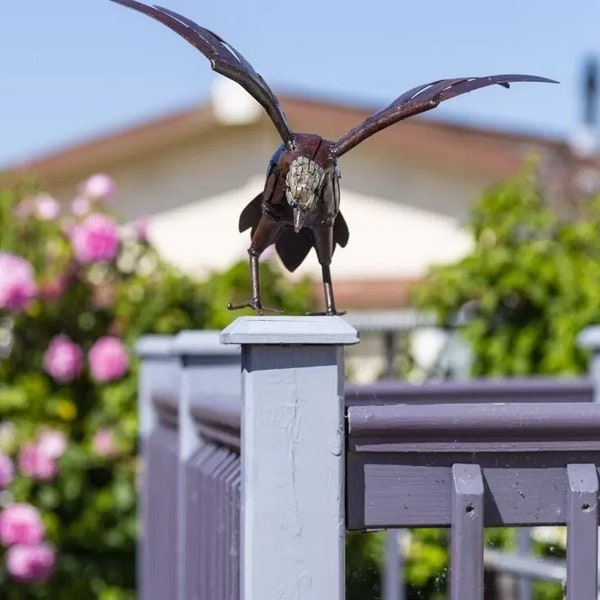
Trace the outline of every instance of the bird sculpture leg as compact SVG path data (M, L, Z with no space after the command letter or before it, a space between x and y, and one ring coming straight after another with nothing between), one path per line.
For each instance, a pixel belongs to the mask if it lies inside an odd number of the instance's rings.
M332 280L331 279L330 266L327 264L321 264L324 294L326 306L326 311L323 313L318 313L316 314L337 315L344 315L346 311L339 312L336 310L333 292Z
M247 308L251 308L261 316L266 311L279 313L283 312L278 309L266 307L262 305L260 290L259 265L259 258L263 251L278 238L281 232L281 224L268 214L263 214L255 231L252 237L251 245L249 249L252 296L249 302L237 305L227 304L228 310L237 310Z
M313 312L308 314L315 315L343 315L347 311L338 312L335 305L330 267L333 251L333 227L324 223L312 227L315 240L315 247L320 265L321 263L324 295L326 308L324 312Z

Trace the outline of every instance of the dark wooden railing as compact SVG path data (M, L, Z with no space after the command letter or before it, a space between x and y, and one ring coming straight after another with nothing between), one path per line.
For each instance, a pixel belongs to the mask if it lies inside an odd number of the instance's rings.
M140 385L141 446L143 455L139 575L141 599L218 600L267 600L285 597L302 599L343 598L343 524L347 530L442 526L451 528L451 600L482 600L484 567L503 565L516 575L534 575L524 561L511 567L504 554L487 554L484 566L483 534L486 526L568 525L568 557L566 565L545 565L567 575L567 600L597 600L598 467L600 463L600 404L594 403L594 361L590 378L501 380L431 383L416 387L392 380L366 386L343 385L343 345L354 341L345 324L324 332L336 319L293 320L245 318L224 332L223 338L234 345L219 345L216 332L187 332L173 338L147 337L138 347L143 363ZM402 596L389 590L383 598L396 599ZM596 348L593 335L583 341Z

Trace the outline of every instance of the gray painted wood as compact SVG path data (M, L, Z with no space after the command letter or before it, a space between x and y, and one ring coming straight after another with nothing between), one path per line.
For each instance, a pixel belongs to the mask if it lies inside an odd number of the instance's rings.
M593 383L594 392L593 397L594 402L600 403L600 325L586 327L578 336L577 341L580 346L591 351L588 363L588 374ZM599 546L597 550L598 557L600 555L600 535L599 537Z
M350 448L355 451L374 452L402 452L413 451L438 453L442 451L489 451L489 441L494 440L494 450L521 452L525 451L564 450L600 450L600 405L593 403L507 403L483 404L466 403L446 405L441 404L373 405L352 406L348 410Z
M385 549L385 554L382 578L382 600L405 600L404 557L399 549L400 537L405 533L404 530L391 529L386 532Z
M532 552L531 530L528 528L519 528L516 533L517 537L517 546L518 556L522 558L530 556ZM531 578L527 577L520 577L518 580L518 600L532 600L533 596L532 583Z
M450 584L450 600L483 600L483 578L484 484L481 471L478 465L470 464L453 464L452 469L452 496L451 500L452 512Z
M590 403L566 404L555 403L537 404L501 404L486 406L471 404L442 405L358 406L348 408L348 528L355 529L379 527L448 526L451 521L449 508L452 463L479 464L484 472L487 488L485 517L487 526L556 524L566 522L566 484L564 470L569 463L600 463L600 404Z
M210 586L206 589L207 597L216 600L225 600L223 590L219 589L215 578L224 578L226 548L222 547L216 548L221 539L215 536L216 528L224 526L219 504L224 502L225 490L218 488L220 472L210 472L211 467L228 464L229 453L226 449L215 450L214 463L204 464L202 453L199 460L193 461L205 444L205 440L199 434L196 420L193 413L195 406L209 399L214 406L219 406L222 397L235 397L239 406L241 393L240 346L224 346L220 343L218 331L186 331L179 334L174 341L172 351L178 357L181 367L178 413L179 435L178 442L178 553L181 558L177 563L178 573L178 600L193 600L203 585ZM191 462L196 469L209 469L196 484L206 487L194 491L188 483ZM195 529L192 525L198 518L198 509L208 518L208 529ZM200 494L210 505L203 506L190 500L189 494ZM207 534L215 545L212 549L205 543ZM199 578L198 562L203 564L203 577ZM218 565L210 562L221 561ZM200 547L204 551L199 555Z
M164 397L177 394L178 380L178 366L176 358L172 354L173 336L149 335L141 338L134 348L141 361L138 382L138 430L140 450L140 488L138 506L140 521L136 559L137 565L138 592L140 600L151 600L157 597L154 582L157 575L157 565L160 561L160 554L163 541L157 535L155 524L157 506L155 469L162 473L160 465L154 465L150 447L150 440L158 425L158 414L154 402L157 397ZM160 440L153 440L153 444L161 444ZM172 439L168 446L172 446Z
M247 317L238 319L222 333L222 342L242 344L243 411L242 422L242 550L241 597L245 600L323 600L343 600L345 596L344 581L344 461L343 344L358 342L358 335L340 317L282 318Z
M585 328L577 337L578 344L583 348L591 350L588 366L588 372L594 386L594 402L600 402L600 326L596 325Z
M149 335L141 338L135 346L136 354L141 358L140 372L138 382L138 429L141 440L147 437L153 429L156 423L156 414L153 407L153 398L163 395L177 395L178 369L177 357L173 355L172 349L175 336Z
M442 527L451 525L451 509L452 465L457 462L480 465L486 482L485 523L487 527L567 524L565 499L567 492L565 473L566 465L572 463L592 463L600 465L600 453L573 452L504 453L495 451L491 443L489 453L460 453L420 454L416 453L380 455L347 455L347 527L353 530L400 527Z
M159 424L147 439L147 455L148 459L146 475L146 514L148 519L144 534L144 568L141 573L141 599L146 600L160 600L177 597L177 565L178 559L177 536L177 431Z
M568 487L567 496L567 600L597 600L598 594L597 580L598 576L598 476L596 466L592 464L569 464L567 468Z
M369 403L376 404L436 403L441 404L472 403L497 403L570 402L592 402L594 389L592 379L588 377L567 378L549 377L509 378L508 379L486 378L461 381L445 381L427 382L417 385L397 380L383 380L368 384L347 384L346 389L346 406L352 406Z
M222 344L279 345L295 344L304 345L349 345L357 343L359 339L358 332L342 318L327 316L255 316L239 318L222 332L221 339Z
M564 584L566 577L566 564L564 560L548 557L541 559L537 556L531 554L527 556L522 556L515 554L489 548L484 548L484 564L487 569L494 571L499 572L536 579L545 580ZM519 595L516 600L522 600Z
M225 346L220 343L220 333L216 331L185 331L178 335L173 345L173 351L178 357L182 365L181 386L179 402L180 460L185 461L196 451L201 443L192 413L194 405L210 399L211 405L218 405L223 397L241 398L240 351L239 345Z

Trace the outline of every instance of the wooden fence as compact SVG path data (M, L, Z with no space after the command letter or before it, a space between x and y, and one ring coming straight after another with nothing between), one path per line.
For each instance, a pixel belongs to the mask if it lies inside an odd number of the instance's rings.
M484 527L494 526L568 525L567 600L597 600L598 467L600 463L600 403L593 402L598 389L600 337L598 329L587 330L580 341L594 349L590 378L468 381L412 386L398 382L382 382L367 386L344 385L343 346L359 341L355 330L338 317L242 317L222 332L185 332L174 338L151 336L141 339L140 428L142 456L139 588L141 600L344 599L344 540L346 531L440 526L451 528L450 600L483 599ZM388 598L401 598L390 589L399 585L393 571L387 575Z

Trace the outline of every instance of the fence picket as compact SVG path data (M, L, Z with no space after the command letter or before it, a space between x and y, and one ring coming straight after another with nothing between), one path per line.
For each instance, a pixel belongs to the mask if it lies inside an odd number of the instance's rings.
M597 584L598 568L598 478L596 466L592 464L569 464L567 468L568 485L567 498L567 526L567 600L597 600L598 594Z
M483 510L484 490L483 480L480 467L473 464L453 464L452 469L453 484L452 489L451 567L451 600L483 600L483 552L484 514Z
M162 600L176 597L177 589L177 501L177 430L160 425L150 435L147 441L147 464L145 477L147 481L146 498L147 511L150 519L146 524L146 537L148 568L146 572L147 583L144 587L144 600Z

